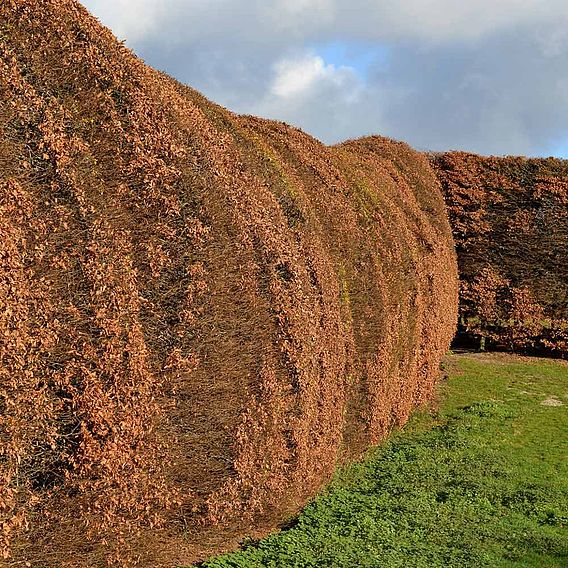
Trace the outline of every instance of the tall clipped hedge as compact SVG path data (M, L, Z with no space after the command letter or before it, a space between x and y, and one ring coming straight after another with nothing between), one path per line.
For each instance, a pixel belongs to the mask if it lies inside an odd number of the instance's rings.
M453 242L438 183L426 159L405 145L374 137L331 148L284 124L235 115L205 100L201 95L144 65L74 0L6 0L0 6L0 543L7 566L175 566L234 546L246 534L261 534L283 522L329 479L337 462L356 456L406 420L411 410L430 396L457 317L457 275Z

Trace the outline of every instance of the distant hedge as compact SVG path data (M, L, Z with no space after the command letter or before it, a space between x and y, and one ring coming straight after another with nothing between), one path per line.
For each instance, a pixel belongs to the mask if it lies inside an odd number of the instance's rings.
M460 312L459 339L494 348L564 357L568 356L568 161L553 158L543 159L482 157L460 152L432 156L431 160L441 181L448 208L457 249L460 279Z

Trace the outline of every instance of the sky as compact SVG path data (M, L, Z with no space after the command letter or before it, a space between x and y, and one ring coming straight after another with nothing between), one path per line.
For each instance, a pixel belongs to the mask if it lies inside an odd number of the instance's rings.
M202 92L208 98L236 112L282 120L299 127L328 144L370 134L379 134L406 141L419 150L465 150L488 155L568 156L568 2L564 0L83 0L83 4L146 62Z

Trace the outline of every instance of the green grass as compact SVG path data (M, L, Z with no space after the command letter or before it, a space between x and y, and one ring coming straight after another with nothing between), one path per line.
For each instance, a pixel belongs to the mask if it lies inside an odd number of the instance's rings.
M305 508L293 527L258 542L250 542L239 552L212 559L203 565L208 568L406 567L413 568L515 567L568 568L568 366L548 360L515 359L504 356L452 355L448 361L449 380L440 387L441 406L435 414L417 413L403 431L396 433L382 446L370 452L365 461L342 469L327 489ZM547 406L540 404L552 396L563 402L563 406Z

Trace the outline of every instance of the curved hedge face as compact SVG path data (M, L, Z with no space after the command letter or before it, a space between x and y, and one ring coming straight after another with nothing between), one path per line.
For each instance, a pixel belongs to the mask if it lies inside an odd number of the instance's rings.
M234 115L143 64L72 0L7 0L0 5L0 399L2 551L15 566L28 561L37 566L175 566L236 545L243 536L273 529L306 502L331 475L338 460L356 456L406 420L412 409L429 398L457 319L457 278L453 242L437 180L426 159L403 144L375 137L330 148L285 124Z
M541 159L484 157L458 152L435 156L431 159L443 186L457 247L461 288L459 335L466 340L484 341L488 346L564 357L568 356L568 161L553 158Z

